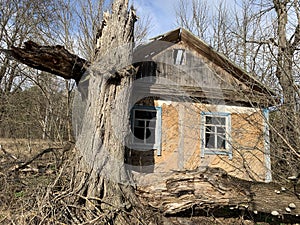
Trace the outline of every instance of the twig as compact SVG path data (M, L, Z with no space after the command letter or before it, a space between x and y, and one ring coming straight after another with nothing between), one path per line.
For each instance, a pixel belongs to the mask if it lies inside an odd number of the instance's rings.
M18 165L11 170L13 171L17 171L23 169L30 164L35 160L40 157L46 153L52 152L53 150L57 150L62 148L48 148L46 149L45 149L40 152L34 156L33 157L22 164L20 165Z
M17 157L6 151L2 146L1 144L0 147L0 151L1 149L3 153L4 151L4 154L11 158L15 160L18 160Z
M35 160L40 157L47 153L57 150L61 150L66 151L71 149L72 148L72 144L68 142L63 148L48 148L43 150L22 164L13 168L12 171L17 171L21 169L23 169L30 164Z

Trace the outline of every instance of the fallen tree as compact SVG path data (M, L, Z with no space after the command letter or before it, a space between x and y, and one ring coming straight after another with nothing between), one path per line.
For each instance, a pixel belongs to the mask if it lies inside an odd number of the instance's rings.
M82 131L76 146L78 153L75 161L74 178L70 192L76 195L69 199L70 207L66 207L70 218L74 218L72 222L82 222L87 221L122 224L135 222L140 224L155 223L160 224L159 216L154 216L145 210L149 208L167 217L179 217L199 216L208 211L210 216L216 213L231 215L232 211L237 214L245 212L254 217L262 216L264 221L268 216L276 221L299 221L300 207L298 195L293 188L281 187L273 183L262 183L245 181L229 176L223 170L211 169L192 171L176 172L172 173L158 184L144 187L139 187L135 192L132 186L121 184L102 175L110 171L112 177L117 179L128 176L123 166L125 145L124 141L126 133L121 138L115 136L111 122L112 110L117 106L121 116L118 130L126 130L129 116L128 107L129 92L120 98L118 96L123 95L122 88L132 81L135 71L130 68L124 68L115 72L110 72L119 67L113 63L119 63L117 59L104 63L103 68L99 68L100 74L91 74L87 102L88 107L85 113L84 124ZM42 46L30 41L22 48L13 47L4 51L21 62L31 67L49 72L67 79L73 79L78 83L91 63L69 52L63 46ZM98 61L109 50L133 41L133 30L135 15L133 11L128 11L128 0L119 0L114 3L111 15L104 22L97 43ZM127 48L127 52L115 52L115 57L126 62L131 55L131 49ZM85 207L84 216L78 213L77 209L84 209L74 207L74 203ZM110 159L115 158L121 163L117 165ZM140 202L145 206L139 206Z
M229 217L227 216L239 216L243 215L258 221L268 221L300 222L300 194L297 192L296 183L292 183L287 186L281 186L275 183L266 183L242 180L227 174L224 170L217 168L199 168L198 170L190 171L176 171L171 173L158 183L148 186L142 186L137 188L137 193L143 203L162 213L164 215L170 217L175 217L179 216L188 217L208 215Z

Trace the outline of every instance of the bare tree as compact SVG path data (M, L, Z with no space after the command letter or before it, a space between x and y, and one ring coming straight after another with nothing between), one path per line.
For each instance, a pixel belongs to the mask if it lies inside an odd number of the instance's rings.
M152 24L152 20L150 16L148 15L142 15L137 21L135 26L134 35L135 42L138 44L141 42L146 41L153 26ZM138 14L138 9L137 12Z
M299 147L300 141L299 137L300 135L299 124L300 120L298 107L299 103L300 91L297 82L297 77L299 72L298 63L295 57L299 50L300 44L300 6L299 1L283 1L273 0L273 7L277 16L277 23L275 26L275 32L274 39L269 39L271 43L269 44L275 46L275 51L272 52L276 61L276 71L275 75L278 80L282 92L282 100L283 102L280 108L280 114L283 122L279 132L282 134L282 139L285 144L282 147L283 152L287 153L286 158L290 165L291 174L295 175L300 173L299 163L297 163L300 157L300 152Z
M209 10L207 1L195 0L191 0L193 1L189 4L186 2L188 1L180 0L179 5L176 11L177 24L185 28L198 36L203 39L207 39L205 38L206 36L208 31L209 25Z
M51 38L48 31L51 30L51 25L55 26L53 22L55 20L56 8L52 5L53 1L10 1L2 0L0 3L1 7L0 28L0 44L1 48L7 48L11 46L21 46L24 41L29 38L34 40L38 39L42 43L45 41L49 42ZM10 57L0 52L0 111L0 120L2 131L14 130L13 123L7 123L7 118L16 118L14 111L8 111L18 106L15 100L15 94L29 87L33 84L36 77L36 71L25 67L11 59ZM13 101L15 104L8 108Z

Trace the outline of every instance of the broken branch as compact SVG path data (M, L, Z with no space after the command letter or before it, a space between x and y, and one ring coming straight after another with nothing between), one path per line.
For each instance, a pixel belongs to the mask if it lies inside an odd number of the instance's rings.
M58 76L62 77L66 79L74 79L78 83L89 65L89 62L82 58L76 55L71 53L62 46L58 45L54 46L42 46L32 41L28 41L23 44L26 45L22 48L12 46L10 50L1 49L1 51L7 53L18 61L30 67L51 73Z
M23 169L29 165L38 158L42 156L46 153L53 152L51 151L58 150L63 150L64 152L69 150L71 149L73 145L72 144L68 142L63 148L50 148L44 149L35 155L25 162L18 166L14 167L12 171L17 171Z

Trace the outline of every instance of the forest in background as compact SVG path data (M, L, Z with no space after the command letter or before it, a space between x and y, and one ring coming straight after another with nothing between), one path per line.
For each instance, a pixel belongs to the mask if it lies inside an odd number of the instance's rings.
M56 141L61 141L72 140L73 131L71 126L72 120L71 114L74 95L75 82L63 79L25 66L17 62L8 55L1 51L0 58L0 137L5 138L12 138L45 139ZM91 0L87 1L65 1L61 0L45 1L29 1L25 0L13 1L1 0L0 4L1 8L0 21L1 25L0 30L0 48L5 49L10 48L10 46L21 47L25 41L31 40L40 44L51 45L61 45L71 52L81 56L87 60L92 61L95 53L94 49L97 33L100 27L104 11L109 9L111 2L102 0L96 1ZM151 26L149 17L145 16L140 19L136 28L136 40L140 41L145 39Z

